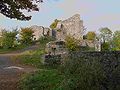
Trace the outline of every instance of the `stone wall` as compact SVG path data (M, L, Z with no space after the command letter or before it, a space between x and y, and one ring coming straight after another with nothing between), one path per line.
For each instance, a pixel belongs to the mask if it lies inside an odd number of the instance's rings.
M42 34L47 35L47 32L51 30L50 29L46 27L34 25L30 27L34 32L33 34L35 39L38 40L39 38L43 36L44 35Z
M69 61L71 59L73 63L76 62L74 63L79 62L79 64L81 60L83 60L86 67L86 65L88 65L92 64L94 68L93 62L94 63L93 61L96 61L96 64L98 64L101 66L96 68L98 69L99 68L101 69L99 70L103 70L98 72L101 72L104 77L104 80L103 78L101 83L100 81L100 84L102 88L101 90L120 90L120 51L116 52L118 51L113 51L109 52L107 51L105 52L76 52L70 53L68 57L69 57Z
M86 57L89 58L98 58L102 60L107 60L105 59L110 60L113 62L115 60L119 60L120 62L120 51L100 51L102 52L96 51L93 51L89 52L73 52L69 54L73 57L74 57L74 54L76 58Z
M96 61L96 63L100 64L101 67L96 67L98 68L102 68L99 70L104 70L102 71L98 71L100 72L104 75L105 79L101 82L100 82L102 89L100 90L119 90L120 88L120 51L114 51L108 52L110 51L106 51L102 52L76 52L68 53L70 54L63 56L65 57L58 55L48 57L47 55L45 62L48 64L53 65L57 63L58 64L60 64L64 62L61 60L69 61L69 60L71 61L72 59L72 63L77 63L84 59L84 64L82 65L86 64L85 66L90 64L94 64L91 62ZM73 65L77 65L79 64L75 64ZM65 58L67 59L64 59Z

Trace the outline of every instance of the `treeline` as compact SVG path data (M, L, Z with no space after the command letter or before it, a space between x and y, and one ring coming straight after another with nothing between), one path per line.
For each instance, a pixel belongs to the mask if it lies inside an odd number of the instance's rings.
M101 48L103 51L106 50L120 50L120 30L118 30L114 32L111 32L113 31L106 27L103 28L101 28L100 27L99 32L98 34L92 31L89 31L86 35L85 34L83 38L89 40L93 40L93 41L97 40L101 42Z
M30 28L21 28L20 30L16 29L14 29L10 31L6 30L7 29L3 29L1 32L0 43L0 47L5 49L14 48L21 45L27 45L32 43L33 42L33 38L34 34L33 36L34 31Z

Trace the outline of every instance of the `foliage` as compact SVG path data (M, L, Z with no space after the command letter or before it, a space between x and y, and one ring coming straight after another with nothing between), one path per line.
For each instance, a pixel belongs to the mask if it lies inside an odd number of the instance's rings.
M79 50L82 51L95 51L95 48L91 47L90 48L87 44L87 46L79 46Z
M34 34L33 36L34 31L30 28L21 28L20 37L21 35L20 39L21 37L21 43L24 44L31 44L33 40L33 38Z
M116 31L114 34L113 39L113 49L116 50L120 50L120 31Z
M78 47L79 41L73 37L69 35L68 36L67 35L65 39L66 47L67 47L69 51L74 51L78 50Z
M110 50L110 46L109 42L106 42L102 43L101 47L102 51L109 51Z
M9 52L20 50L25 48L29 46L23 45L16 45L12 48L5 48L1 47L0 50L0 54L11 53Z
M15 43L13 42L15 42L17 33L18 33L16 29L12 31L8 31L4 30L2 33L2 44L3 48L7 48L6 49L14 47Z
M27 16L21 11L25 10L29 12L34 11L38 11L39 10L37 6L38 1L39 2L43 2L43 0L1 0L0 3L0 13L6 16L6 17L13 18L20 20L30 20L31 18L31 16Z
M54 41L55 39L55 38L48 36L44 36L39 39L40 45L44 47L45 49L46 44L51 41Z
M104 53L98 52L94 52L94 55L93 52L82 52L84 53L78 52L73 52L69 54L69 58L66 61L61 67L60 69L63 74L65 75L65 79L64 80L61 84L61 89L58 90L119 90L120 86L119 81L120 81L119 77L120 75L119 70L120 72L119 57L119 52L102 52Z
M102 90L101 83L105 78L104 74L104 70L103 72L102 67L99 62L97 58L96 59L94 58L78 58L74 56L74 58L70 57L69 58L68 62L67 60L66 62L61 68L61 70L64 74L65 75L65 79L62 85L61 86L62 90Z
M52 40L55 40L51 37L41 37L39 43L40 41L40 47L36 50L32 51L34 50L30 51L29 51L22 53L23 54L18 56L14 59L17 60L17 59L20 60L21 64L29 65L34 66L39 68L43 67L42 68L44 67L42 63L43 62L43 58L42 58L45 53L45 49L44 49L46 45L46 43L47 43Z
M109 42L111 40L112 36L112 32L109 28L105 27L106 28L101 28L100 31L100 37L103 42Z
M54 21L50 26L51 29L55 29L58 23L59 22L61 21L56 19Z
M60 84L64 77L56 70L39 70L41 71L34 73L36 74L26 75L25 78L22 79L21 84L22 90L58 90L60 89L56 89L60 86Z
M96 35L95 32L89 32L86 34L87 40L95 40Z
M2 41L3 41L1 36L0 39L0 48L2 48Z

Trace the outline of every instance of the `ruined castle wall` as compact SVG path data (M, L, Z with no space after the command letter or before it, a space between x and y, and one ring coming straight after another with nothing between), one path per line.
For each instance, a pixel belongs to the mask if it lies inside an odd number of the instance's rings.
M67 20L61 21L59 24L57 28L57 30L58 28L61 29L63 32L61 33L61 36L60 36L60 33L58 33L56 36L57 36L57 39L61 39L62 38L64 40L65 36L70 35L76 38L76 39L80 39L83 38L82 32L83 32L83 21L82 20L80 20L80 15L79 14L77 14L67 19ZM60 27L60 25L63 25L63 28ZM64 33L62 34L62 33ZM63 35L64 34L64 35Z

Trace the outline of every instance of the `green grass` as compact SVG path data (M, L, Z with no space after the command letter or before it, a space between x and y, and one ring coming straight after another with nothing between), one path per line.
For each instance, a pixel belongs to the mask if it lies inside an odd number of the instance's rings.
M43 68L44 67L42 63L43 61L43 56L45 53L45 49L46 43L47 43L54 40L53 38L49 37L41 37L39 41L39 48L37 50L27 51L22 54L23 55L16 56L18 57L14 59L16 59L20 60L20 61L22 64L34 66L38 68Z
M33 66L39 68L42 66L42 59L43 61L42 56L45 52L44 51L44 50L39 49L37 50L31 51L27 51L22 54L23 55L17 56L16 60L17 59L20 60L21 64Z
M27 51L18 56L15 57L15 60L19 60L21 64L28 65L35 67L39 69L40 69L40 70L32 74L27 74L24 76L23 77L20 83L20 88L23 90L62 90L60 89L59 88L59 87L64 78L64 77L56 68L52 68L49 66L47 66L43 65L43 56L45 53L45 49L46 43L47 43L52 40L49 38L41 38L39 42L40 42L40 45L38 49L37 50Z
M0 54L3 54L8 53L14 51L20 50L29 46L24 45L19 45L13 48L5 49L7 48L0 48Z
M40 71L39 71L33 74L26 75L22 78L21 83L21 89L24 90L61 90L57 87L59 87L64 78L65 77L56 70L42 70Z

